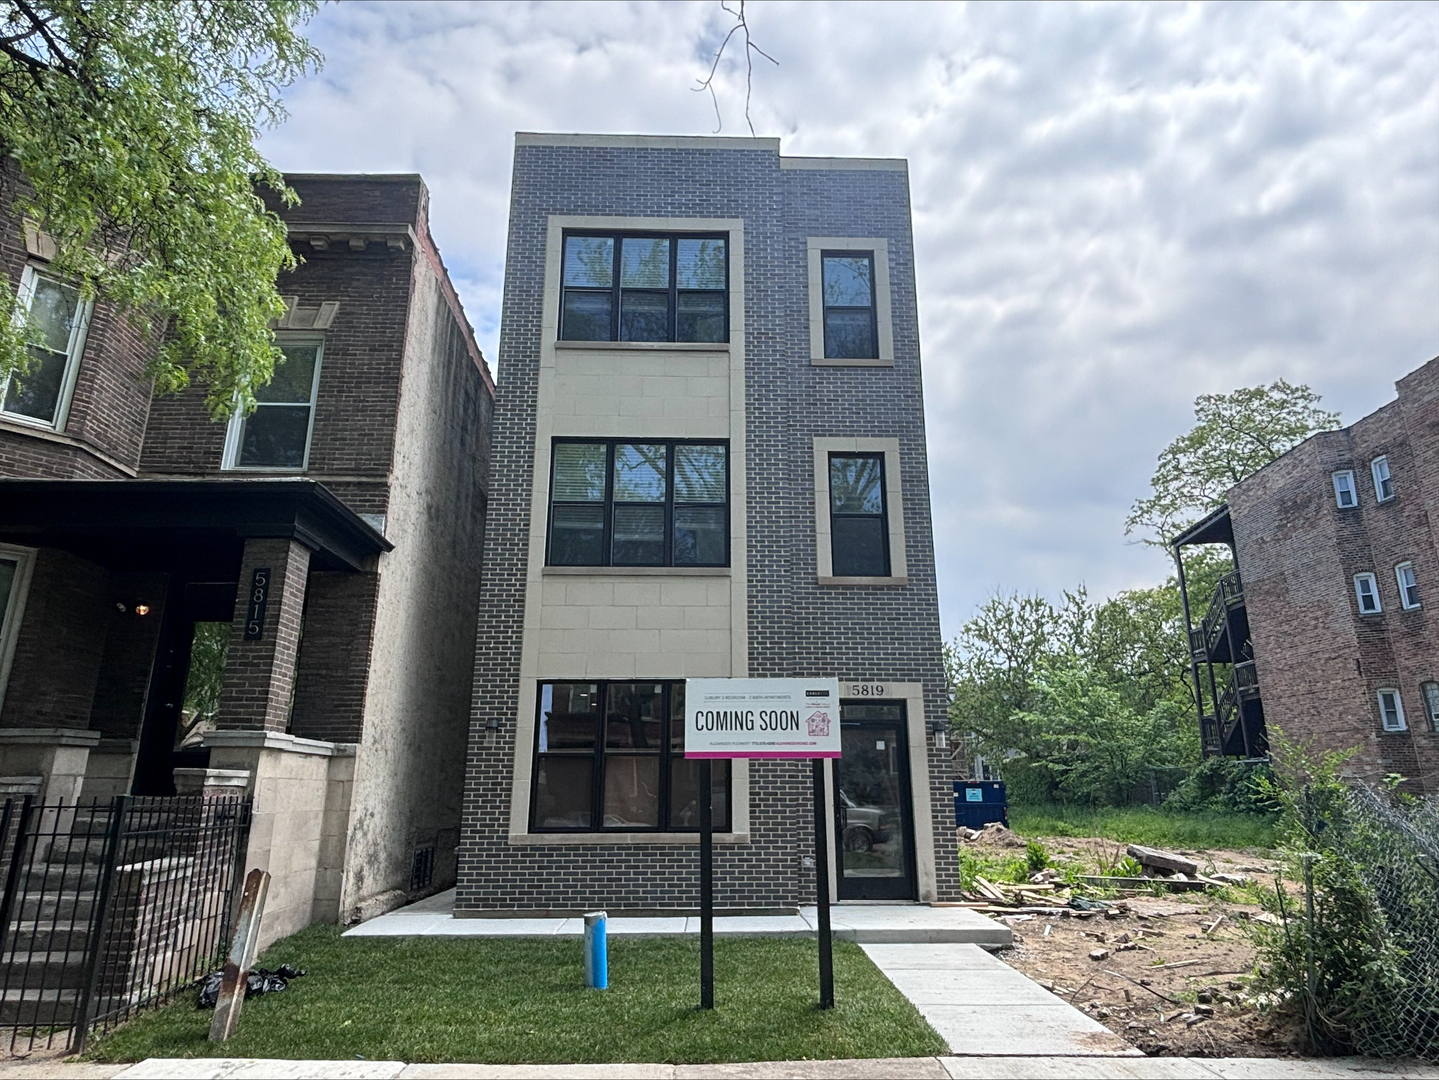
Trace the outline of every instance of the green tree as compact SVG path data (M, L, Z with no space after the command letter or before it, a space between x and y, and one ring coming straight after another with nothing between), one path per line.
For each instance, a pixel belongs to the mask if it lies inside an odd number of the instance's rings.
M1196 426L1163 449L1151 482L1153 494L1136 502L1126 520L1126 533L1142 528L1154 534L1144 542L1162 546L1187 526L1219 506L1230 488L1317 432L1339 427L1340 414L1319 408L1320 396L1307 387L1278 380L1270 385L1239 389L1227 394L1204 394L1195 399Z
M265 208L256 185L268 186L289 202L295 197L254 146L260 130L284 117L280 89L320 63L320 54L296 31L317 8L307 0L0 0L0 152L13 164L5 170L9 206L55 240L54 270L78 282L86 296L104 295L162 343L149 371L158 392L176 392L196 379L207 383L207 404L216 418L252 404L254 388L267 382L281 358L267 324L285 310L276 290L277 273L295 266L282 221ZM0 374L26 366L26 328L0 318ZM13 310L14 296L0 282L0 305Z

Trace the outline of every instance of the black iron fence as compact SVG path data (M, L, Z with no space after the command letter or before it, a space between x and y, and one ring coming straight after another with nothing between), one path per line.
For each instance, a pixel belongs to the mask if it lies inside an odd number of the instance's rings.
M93 1029L107 1029L145 1007L163 1002L223 960L230 928L230 908L242 870L250 819L248 799L193 797L130 797L76 804L43 803L28 796L6 799L0 810L0 865L6 874L0 904L0 1035L8 1031L11 1054L63 1041L71 1051L81 1051Z

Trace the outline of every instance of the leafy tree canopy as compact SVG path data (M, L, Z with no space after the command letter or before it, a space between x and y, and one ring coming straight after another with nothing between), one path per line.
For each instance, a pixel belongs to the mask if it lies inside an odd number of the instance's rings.
M1221 504L1228 489L1317 432L1339 427L1340 414L1319 408L1320 396L1307 387L1280 380L1266 386L1239 389L1231 393L1199 395L1195 402L1196 426L1169 444L1160 455L1152 481L1153 495L1136 501L1126 521L1126 533L1141 528L1153 531L1154 537L1145 542L1161 545Z
M267 323L285 310L276 290L277 273L295 266L284 225L257 196L257 184L267 185L291 203L296 197L254 147L260 129L283 118L280 90L321 62L318 52L296 31L316 11L314 0L0 0L0 150L23 178L10 194L16 209L56 241L55 270L79 282L86 295L103 294L151 333L169 329L150 370L158 392L177 392L196 378L208 384L207 404L216 418L252 404L254 387L267 383L280 356ZM25 328L0 318L0 374L26 364ZM0 282L0 304L14 307L8 284Z

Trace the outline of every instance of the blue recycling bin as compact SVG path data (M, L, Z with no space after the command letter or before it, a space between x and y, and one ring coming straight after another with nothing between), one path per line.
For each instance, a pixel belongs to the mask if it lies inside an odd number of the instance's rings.
M977 830L982 829L985 824L996 822L1008 826L1007 799L1004 781L954 781L954 794L956 827L962 826Z

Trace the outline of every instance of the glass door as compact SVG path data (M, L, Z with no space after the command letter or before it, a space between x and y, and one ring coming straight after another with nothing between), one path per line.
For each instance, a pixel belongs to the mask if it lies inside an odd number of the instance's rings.
M842 757L834 763L838 899L917 899L913 849L912 815L905 706L899 703L841 703Z

